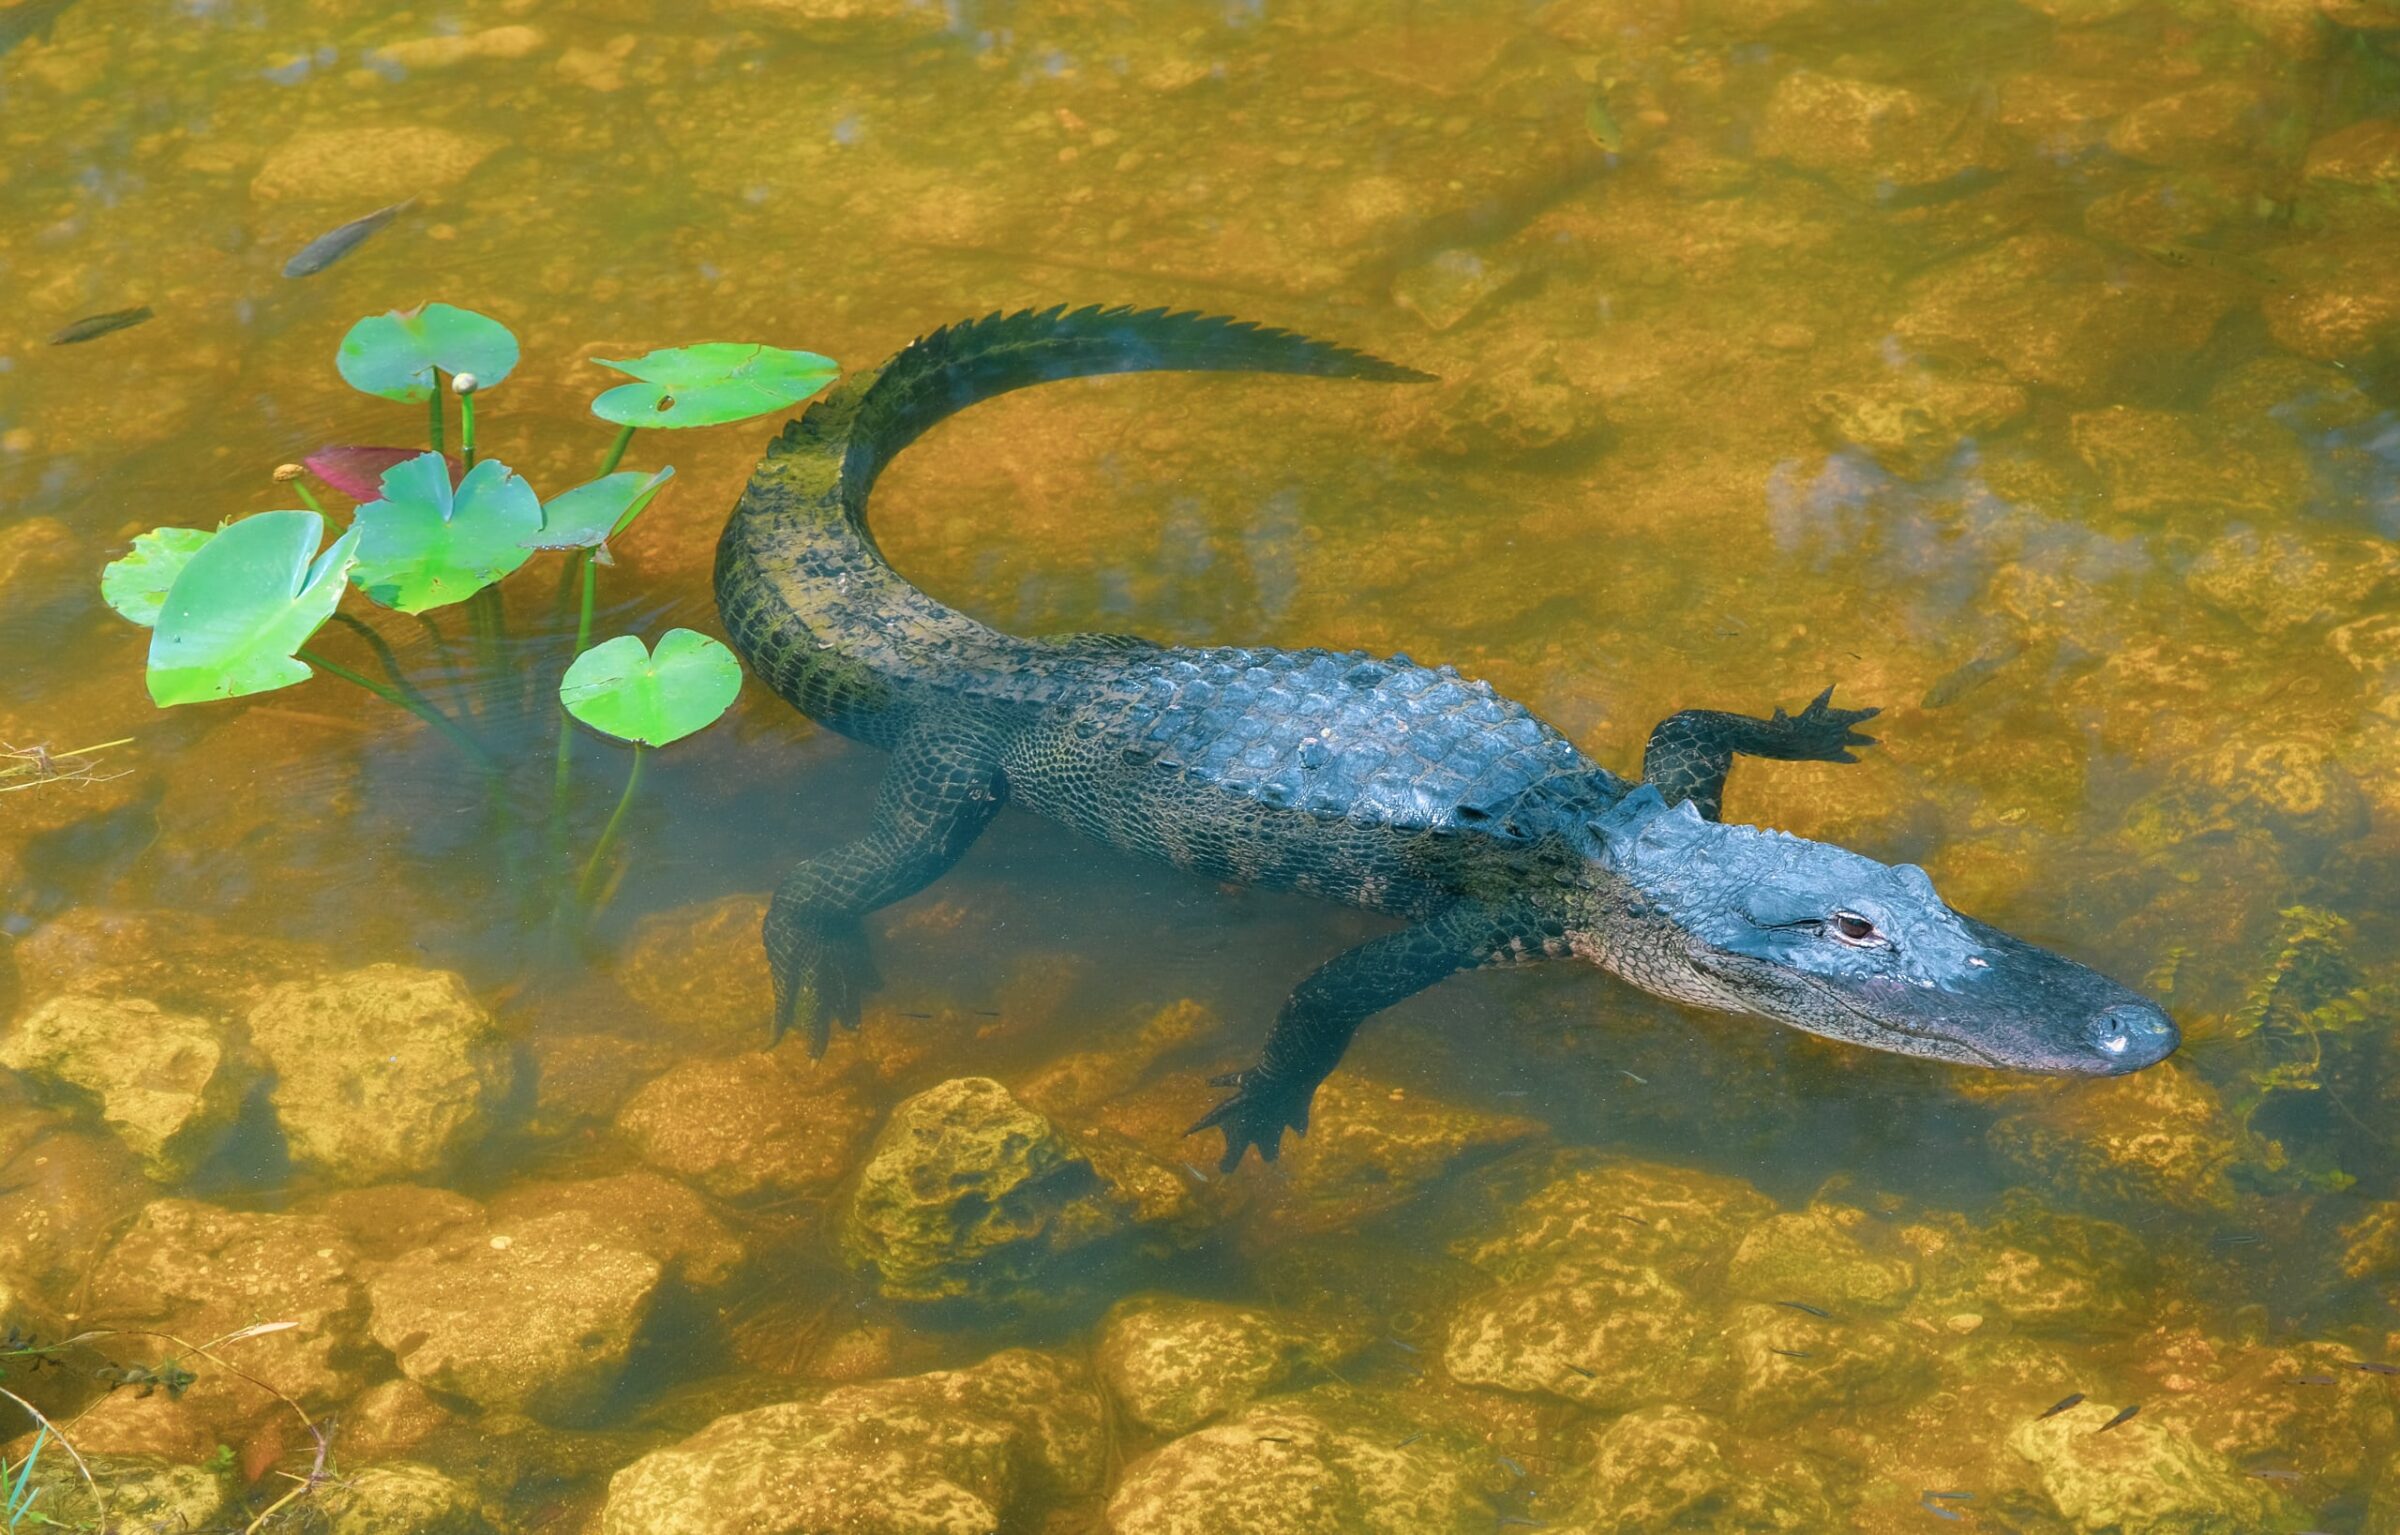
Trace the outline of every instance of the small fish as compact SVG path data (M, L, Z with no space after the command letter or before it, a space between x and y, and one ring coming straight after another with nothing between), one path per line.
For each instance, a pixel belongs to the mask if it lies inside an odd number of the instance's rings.
M2211 1238L2211 1246L2226 1248L2260 1244L2266 1239L2257 1233L2228 1233Z
M318 273L341 259L415 205L417 198L411 197L344 224L312 240L285 263L281 274L287 278L303 278Z
M2023 652L2025 645L2021 641L1986 651L1946 673L1935 681L1920 701L1920 707L1931 709L1941 708L1957 701L1990 679Z
M2389 1363L2362 1361L2351 1361L2349 1367L2368 1373L2385 1376L2400 1376L2400 1367Z
M2335 1376L2321 1374L2310 1374L2296 1377L2296 1383L2302 1385L2333 1385L2338 1383Z
M1500 1465L1505 1469L1515 1478L1521 1480L1527 1476L1526 1468L1521 1464L1505 1454L1497 1454L1496 1457Z
M1583 1378L1590 1379L1597 1379L1596 1372L1586 1367L1569 1362L1565 1366L1573 1373Z
M2107 1432L2133 1419L2141 1410L2141 1405L2137 1403L2125 1407L2100 1427L2096 1432Z
M976 1009L971 1011L974 1016L999 1018L1003 1014L998 1009Z
M1425 1437L1424 1433L1420 1431L1412 1434L1397 1443L1393 1448L1397 1449L1403 1449L1417 1442Z
M1633 1225L1646 1228L1650 1223L1638 1217L1621 1212L1613 1212L1611 1218Z
M901 1011L897 1015L906 1018L921 1020L928 1020L936 1016L930 1012L912 1011Z
M1294 1442L1291 1436L1269 1435L1259 1435L1255 1437L1255 1442L1272 1443L1289 1443Z
M1625 142L1621 127L1608 107L1605 88L1597 87L1586 105L1585 126L1589 137L1596 147L1611 155L1622 153Z
M2082 1403L2085 1399L2085 1394L2079 1392L2068 1395L2038 1415L2036 1421L2049 1418L2064 1412Z
M1196 1180L1202 1183L1206 1183L1210 1181L1206 1173L1194 1165L1188 1162L1179 1164Z
M1770 1352L1781 1356L1799 1359L1814 1357L1809 1351L1795 1350L1779 1348L1771 1348Z
M1774 1304L1799 1311L1823 1319L1831 1319L1831 1313L1814 1305L1794 1300L1780 1300Z
M137 307L97 314L78 319L60 330L49 338L49 345L64 345L86 342L111 333L136 326L155 317L151 306L143 305Z
M1502 1528L1517 1527L1538 1529L1549 1527L1540 1521L1518 1515L1501 1515L1497 1521L1497 1526Z
M1929 1496L1920 1498L1920 1508L1946 1521L1959 1522L1963 1520L1963 1515L1931 1500Z
M1927 1489L1922 1494L1923 1498L1946 1501L1973 1501L1975 1494L1969 1491L1944 1491Z
M2262 1479L2279 1482L2296 1483L2303 1479L2303 1475L2296 1470L2273 1468L2259 1468L2250 1470L2247 1474Z
M1620 1074L1641 1085L1649 1085L1647 1079L1629 1070L1620 1068Z
M1418 1355L1421 1351L1416 1347L1395 1336L1387 1335L1384 1341L1392 1347L1411 1355Z

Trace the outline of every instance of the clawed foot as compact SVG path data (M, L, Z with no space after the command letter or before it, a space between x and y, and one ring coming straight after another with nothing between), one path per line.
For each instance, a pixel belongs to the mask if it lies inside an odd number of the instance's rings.
M881 986L863 930L856 922L782 917L771 909L764 932L776 999L770 1042L795 1029L804 1031L812 1058L825 1054L834 1023L853 1030L858 1027L863 998Z
M1209 1085L1234 1087L1238 1089L1185 1132L1192 1135L1213 1127L1223 1131L1227 1145L1219 1166L1227 1174L1238 1168L1248 1147L1256 1146L1264 1162L1276 1161L1285 1129L1305 1135L1314 1086L1295 1088L1266 1080L1255 1070L1211 1077Z
M1876 744L1876 739L1859 733L1852 727L1880 713L1879 708L1839 709L1829 707L1833 686L1829 686L1795 717L1778 707L1771 723L1777 731L1787 759L1849 763L1857 761L1850 748Z

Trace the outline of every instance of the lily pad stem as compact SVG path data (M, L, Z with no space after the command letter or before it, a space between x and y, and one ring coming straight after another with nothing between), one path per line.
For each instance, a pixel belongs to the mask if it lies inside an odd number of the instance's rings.
M598 476L603 477L615 471L625 454L636 429L633 425L623 425L603 459Z
M434 373L434 387L429 398L429 439L431 452L442 453L444 446L444 419L439 371Z
M583 869L577 884L576 895L577 904L588 909L598 888L607 855L612 848L636 790L647 748L637 742L633 747L632 761L620 799Z
M554 866L563 872L566 854L567 822L575 732L573 721L562 706L559 718L550 826ZM575 550L570 558L569 581L581 589L574 654L579 656L589 647L596 593L596 569L589 550Z
M461 429L461 457L465 468L472 469L477 459L474 395L471 391L460 394L462 420Z
M299 658L314 667L356 685L396 706L415 714L446 736L486 773L498 771L499 764L482 744L447 716L427 705L421 706L402 692L327 659L313 650L303 647L296 652Z
M323 517L325 510L305 482L306 468L297 464L286 464L278 467L274 473L274 479L280 484L289 484L307 509Z

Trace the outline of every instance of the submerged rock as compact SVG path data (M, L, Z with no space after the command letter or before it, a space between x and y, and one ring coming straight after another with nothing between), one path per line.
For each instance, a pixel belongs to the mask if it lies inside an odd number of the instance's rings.
M1400 272L1390 285L1393 302L1421 320L1429 329L1438 332L1450 330L1517 283L1526 274L1522 264L1501 256L1462 249L1445 249Z
M2194 1443L2183 1430L2157 1415L2140 1416L2106 1433L2096 1433L2090 1419L2067 1414L2021 1424L2008 1438L2009 1449L2036 1469L2042 1488L2073 1529L2086 1532L2173 1531L2177 1535L2232 1535L2275 1525L2282 1506L2262 1481L2244 1477L2236 1468Z
M2400 264L2390 260L2391 238L2389 231L2368 231L2277 247L2267 258L2280 279L2260 300L2273 340L2304 357L2352 366L2372 363L2400 348Z
M374 1337L397 1357L404 1373L430 1390L466 1399L487 1410L519 1412L554 1421L574 1418L594 1407L616 1381L662 1276L659 1261L626 1246L608 1224L583 1211L567 1210L495 1229L464 1232L390 1263L369 1282Z
M344 1458L375 1462L408 1454L424 1441L452 1425L457 1419L415 1381L402 1377L374 1386L353 1399L344 1410L340 1427L340 1442Z
M612 1477L597 1535L772 1535L972 1535L1012 1526L1042 1498L1091 1492L1103 1471L1102 1401L1078 1366L1052 1355L1012 1349L966 1369L837 1388L815 1399L769 1406L720 1418L687 1440L639 1459Z
M396 186L422 196L464 183L503 142L494 136L461 133L425 123L402 126L342 127L303 131L279 146L267 158L251 182L251 196L261 201L359 201L362 206L376 206Z
M664 1271L696 1290L721 1286L744 1256L739 1238L712 1214L706 1202L679 1183L644 1170L588 1180L518 1184L493 1199L488 1216L496 1230L557 1214L578 1213L597 1221L611 1245L644 1254L659 1263Z
M1320 1325L1254 1308L1169 1296L1146 1296L1120 1302L1101 1323L1095 1365L1103 1383L1135 1422L1158 1433L1180 1434L1241 1407L1305 1369L1337 1361L1358 1340L1347 1336L1325 1336Z
M2102 1208L2160 1204L2196 1212L2231 1208L2234 1199L2227 1174L2237 1154L2236 1134L2215 1092L2191 1072L2169 1064L2124 1077L2074 1084L2072 1091L2041 1100L1996 1121L1987 1134L1993 1149L2030 1181L2068 1203Z
M860 1094L815 1069L792 1046L778 1050L683 1062L636 1091L617 1116L617 1124L652 1166L689 1179L720 1198L737 1200L761 1196L809 1196L828 1192L848 1171L874 1114Z
M66 1130L39 1136L0 1166L0 1270L18 1277L38 1293L57 1300L79 1286L127 1218L156 1193L143 1176L134 1157L115 1139Z
M1182 1182L1130 1148L1098 1138L1081 1145L990 1078L963 1078L941 1084L900 1104L876 1138L842 1218L842 1252L853 1267L873 1272L880 1293L896 1300L1016 1304L1059 1299L1053 1288L1070 1266L1082 1273L1140 1230L1169 1233L1189 1203Z
M1768 1440L1745 1440L1708 1417L1679 1405L1633 1410L1608 1425L1595 1436L1584 1491L1559 1527L1567 1535L1641 1535L1671 1531L1807 1532L1842 1526L1821 1482L1805 1460L1782 1453Z
M1653 1268L1681 1283L1724 1258L1746 1230L1777 1211L1774 1202L1747 1182L1694 1169L1614 1157L1581 1148L1529 1156L1494 1169L1483 1195L1500 1212L1495 1232L1454 1243L1454 1251L1481 1269L1507 1281L1534 1277L1564 1257L1600 1258Z
M1726 1324L1735 1377L1734 1414L1752 1432L1771 1431L1821 1414L1879 1407L1914 1396L1932 1382L1933 1359L1919 1334L1903 1328L1849 1327L1783 1306L1756 1302L1735 1308Z
M1559 1263L1536 1278L1501 1286L1467 1301L1450 1322L1441 1362L1456 1381L1520 1392L1540 1392L1599 1410L1620 1410L1655 1401L1686 1400L1706 1390L1726 1363L1722 1344L1689 1295L1654 1269L1594 1259Z
M1307 1135L1286 1141L1281 1155L1282 1181L1274 1190L1272 1220L1285 1230L1320 1231L1340 1228L1376 1213L1402 1205L1468 1165L1546 1134L1543 1124L1520 1116L1493 1113L1409 1090L1348 1071L1338 1071L1318 1088Z
M2386 115L2362 119L2311 144L2302 173L2313 207L2331 227L2345 229L2389 229L2400 224L2400 122Z
M199 913L81 906L34 930L12 948L24 1000L33 1005L64 994L147 998L167 1009L207 1016L239 1016L278 982L313 970L316 958L307 947L223 929Z
M1413 1415L1399 1405L1341 1387L1326 1387L1253 1405L1233 1419L1182 1437L1128 1467L1106 1513L1109 1535L1471 1535L1491 1530L1494 1517L1483 1487L1494 1471L1490 1455L1454 1428Z
M722 1051L752 1048L764 1040L773 1012L771 984L759 938L767 902L760 896L738 894L645 917L635 929L614 972L618 984L676 1039Z
M491 1018L455 974L386 963L314 981L287 983L268 992L249 1013L249 1036L277 1075L271 1097L295 1161L350 1185L405 1180L439 1171L482 1134L512 1081L509 1056Z
M2204 548L2186 571L2186 583L2195 594L2235 615L2254 630L2268 634L2359 617L2364 603L2383 585L2400 575L2400 552L2393 551L2388 540L2286 531L2267 533L2245 528L2227 533Z
M1868 1224L1863 1213L1840 1206L1820 1205L1804 1211L1776 1215L1756 1224L1742 1239L1729 1262L1727 1288L1747 1298L1771 1301L1796 1299L1827 1308L1889 1308L1898 1306L1916 1285L1913 1262L1901 1253L1870 1251L1855 1234Z
M2025 390L2015 384L1966 378L1919 368L1893 372L1866 385L1825 389L1810 402L1811 420L1832 447L1862 447L1885 467L1901 475L1920 476L1934 472L1982 438L2008 427L2024 416L2031 402Z
M325 1535L492 1535L501 1525L496 1512L474 1488L427 1464L399 1461L346 1469L335 1483L307 1504Z
M53 998L30 1013L0 1043L0 1065L81 1091L97 1101L101 1119L139 1159L149 1176L161 1182L178 1182L209 1154L236 1116L254 1073L244 1051L211 1019L166 1010L144 999L70 995Z
M108 1531L200 1531L213 1529L232 1503L235 1491L220 1474L195 1465L175 1464L153 1456L86 1454L83 1468L54 1449L43 1456L31 1481L37 1492L34 1506L48 1527L79 1531L100 1528L102 1509L93 1496L90 1483L96 1482L104 1492ZM89 1469L91 1482L84 1480L83 1469Z
M1758 138L1759 153L1823 175L1850 194L1864 198L1888 195L1895 190L1932 186L1980 169L1994 169L2003 163L1987 146L1987 123L1970 107L1938 102L1904 87L1799 70L1781 78L1768 99Z

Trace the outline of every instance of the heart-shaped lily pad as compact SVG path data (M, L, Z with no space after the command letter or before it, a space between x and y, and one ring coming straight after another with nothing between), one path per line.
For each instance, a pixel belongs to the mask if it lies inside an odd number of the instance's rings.
M576 487L543 504L543 526L529 546L540 550L597 549L605 556L605 543L627 528L675 473L670 466L647 476L633 470L612 474Z
M354 526L319 555L324 523L314 512L285 510L259 514L226 526L190 555L160 608L149 655L147 679L150 694L161 707L263 692L308 680L312 669L293 655L331 615L339 601L361 536Z
M380 497L357 508L357 527L362 535L352 579L373 601L412 614L461 601L516 569L531 556L526 542L541 528L541 506L530 485L496 460L481 461L453 488L443 455L426 451L384 473Z
M100 581L103 598L118 614L143 627L154 627L169 590L195 553L215 536L215 532L163 526L136 537L128 554L105 567Z
M408 403L426 400L435 388L435 371L474 374L480 391L500 383L519 361L518 342L506 327L482 314L433 302L408 311L397 310L359 320L344 337L337 353L337 367L344 380L363 392Z
M560 701L573 717L601 733L642 745L659 747L698 731L717 720L731 704L740 688L740 665L730 650L716 639L679 627L662 637L653 655L636 636L621 636L588 649L571 664L560 684Z
M678 428L724 424L783 409L816 394L838 375L838 364L819 355L756 344L718 342L655 351L633 360L594 359L603 365L631 375L641 382L608 389L592 402L593 412L608 421L637 428Z
M302 459L303 466L318 479L355 502L374 500L380 493L380 479L390 468L428 451L422 448L337 444L322 448ZM448 458L451 481L454 485L464 476L464 465L453 455Z

